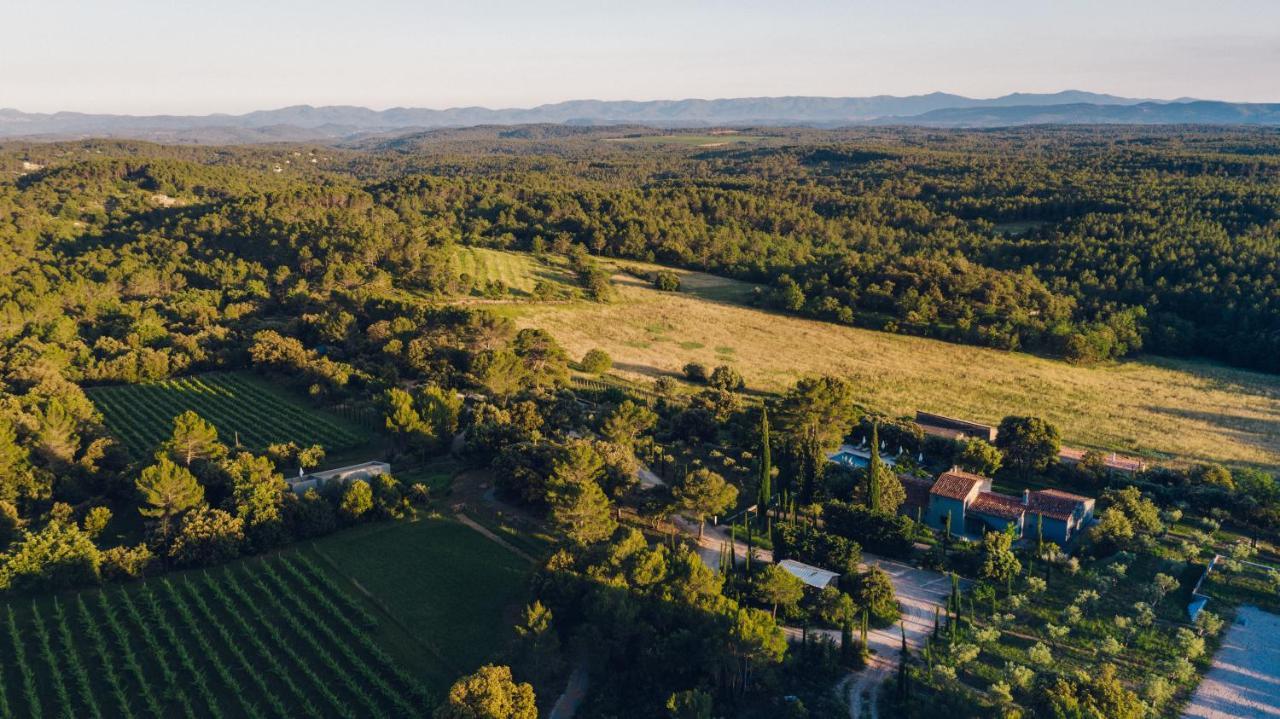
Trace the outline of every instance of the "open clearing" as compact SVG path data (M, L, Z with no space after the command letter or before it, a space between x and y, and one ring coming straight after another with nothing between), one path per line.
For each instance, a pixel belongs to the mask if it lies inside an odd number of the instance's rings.
M217 428L220 440L229 445L236 444L259 451L271 443L293 441L303 446L320 443L330 453L365 444L370 438L369 431L342 418L318 409L246 372L219 372L172 379L153 383L86 388L86 393L102 414L108 430L119 439L135 458L144 459L171 436L174 418L188 410L193 410Z
M514 635L514 611L524 604L529 564L479 533L453 520L425 520L368 525L317 541L314 547L343 575L351 579L376 598L379 605L398 620L413 640L432 649L448 662L448 676L431 676L430 688L441 692L459 675L472 671L489 659Z
M1183 714L1185 718L1204 719L1274 719L1280 715L1280 617L1251 607L1241 607L1219 650L1214 657L1212 667L1205 676Z
M454 269L469 276L475 283L477 289L483 289L485 284L496 281L501 282L517 295L529 295L539 280L562 284L573 284L572 274L561 267L540 262L531 254L507 252L477 247L459 247L453 256Z
M612 355L615 373L637 380L679 375L685 363L730 364L741 370L751 390L781 391L803 375L828 373L853 380L865 405L895 415L910 415L919 409L995 423L1011 413L1043 416L1058 426L1069 444L1160 457L1245 463L1280 470L1280 379L1204 362L1151 358L1096 367L1080 367L1052 359L841 326L752 309L738 303L750 293L751 285L699 273L680 272L686 291L663 294L629 273L614 275L620 298L609 305L586 302L512 305L504 309L522 327L547 328L575 358L597 346ZM640 264L618 260L617 265L636 266Z

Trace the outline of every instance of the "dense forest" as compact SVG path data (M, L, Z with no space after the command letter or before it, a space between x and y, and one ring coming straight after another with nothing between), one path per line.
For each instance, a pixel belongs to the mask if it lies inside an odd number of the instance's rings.
M972 605L1001 598L1017 631L1040 631L1039 602L1079 596L1053 613L1099 614L1099 597L1150 621L1110 625L1089 617L1070 641L1123 640L1147 666L1178 668L1176 684L1141 689L1152 708L1193 687L1205 641L1222 628L1197 627L1197 657L1173 657L1171 621L1183 621L1176 599L1107 591L1133 583L1193 577L1227 521L1240 558L1274 535L1280 497L1273 477L1241 467L1156 468L1131 482L1111 476L1096 451L1074 468L1057 465L1058 431L1034 418L1011 418L1000 446L927 440L916 427L858 405L852 385L839 377L803 378L781 397L748 397L733 367L687 367L689 383L574 392L568 376L605 372L608 356L569 358L552 336L457 298L485 294L450 261L460 246L508 247L561 258L587 301L609 301L611 280L592 256L635 258L753 280L759 306L842 323L1098 363L1140 352L1209 357L1265 371L1280 372L1277 259L1280 224L1280 134L1269 130L1040 128L978 132L773 130L715 148L665 142L650 130L532 127L441 131L350 146L176 147L104 141L0 145L0 527L0 592L40 592L223 562L364 521L408 517L440 498L391 478L330 493L290 493L281 473L323 455L325 447L246 447L194 413L158 418L173 431L153 455L130 450L107 427L92 392L218 370L250 370L319 408L364 411L376 416L376 450L399 461L453 453L496 474L495 493L545 522L558 543L541 558L514 668L542 694L562 681L573 653L604 667L586 704L592 716L713 716L811 716L781 697L799 695L817 717L839 714L829 687L865 657L867 626L891 626L898 610L887 575L857 569L862 549L951 572L956 588L943 618L972 635L931 633L943 660L899 664L897 706L913 717L950 707L959 716L1055 716L1060 704L1087 705L1090 716L1144 716L1137 676L1127 664L1089 676L1094 654L1057 673L1047 646L1031 654L1039 679L1017 660L964 669L985 648L999 645ZM876 437L899 447L899 471L927 478L954 462L1010 482L1062 484L1103 498L1100 527L1074 557L1047 546L1011 548L1008 536L957 545L897 511L907 496L902 482L880 464ZM775 506L741 531L784 555L844 569L845 581L815 594L773 566L737 569L733 546L716 573L662 524L676 511L698 520L747 506ZM826 461L851 436L872 437L869 467L855 471ZM641 463L660 473L664 488L636 499ZM993 693L948 692L957 670ZM103 541L106 526L130 515L121 544ZM1172 535L1184 511L1205 531ZM810 625L840 634L840 644L809 639ZM782 638L781 623L804 627L798 648ZM958 575L979 579L962 609Z
M192 232L251 262L291 240L232 239L237 226L270 227L261 215L289 205L286 214L321 231L330 207L361 216L360 227L334 228L334 235L369 239L357 252L380 258L383 268L417 286L440 288L423 253L451 242L538 250L579 244L594 253L687 266L765 283L764 304L826 320L1094 362L1140 352L1209 358L1276 372L1280 327L1276 322L1278 133L1269 130L1153 129L1027 129L975 132L906 130L841 132L779 131L758 141L708 149L606 142L617 133L585 128L535 128L441 131L352 148L198 149L115 143L10 147L5 165L16 168L20 157L50 168L26 175L6 193L5 205L37 206L64 219L84 212L103 222L102 233L160 234L176 242ZM140 213L126 206L79 207L56 196L79 183L102 192L113 185L201 200L187 207ZM305 250L332 275L359 271L317 259L317 252L353 252L336 237L334 247ZM319 186L297 186L295 180L315 178Z

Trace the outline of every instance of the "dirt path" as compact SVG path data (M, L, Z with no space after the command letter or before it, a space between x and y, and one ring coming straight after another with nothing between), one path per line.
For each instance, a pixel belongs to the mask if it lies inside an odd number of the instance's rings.
M572 719L576 713L585 695L589 685L589 675L585 666L578 664L570 675L565 689L552 708L547 719Z
M537 562L533 557L512 545L486 528L465 515L458 512L454 517L460 522L481 534L492 541L531 563Z
M1276 719L1280 714L1280 656L1280 616L1251 607L1241 607L1220 648L1213 658L1213 663L1182 715L1184 719Z
M704 529L702 538L697 540L699 554L710 568L718 571L721 547L730 544L730 535L724 528L713 526L708 523ZM699 530L697 522L680 515L672 515L672 521L675 526L691 538L697 539ZM772 551L756 547L754 551L754 558L769 563L773 561ZM733 543L735 550L735 556L745 560L747 549L746 544L740 540Z

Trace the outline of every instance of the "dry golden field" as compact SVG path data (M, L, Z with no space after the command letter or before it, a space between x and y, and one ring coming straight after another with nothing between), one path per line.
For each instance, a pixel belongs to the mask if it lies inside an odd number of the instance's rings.
M614 275L620 293L616 303L518 304L504 308L521 325L550 330L575 358L597 346L613 356L615 373L637 379L679 374L685 363L730 364L741 370L751 390L780 391L805 374L829 373L844 376L858 385L864 404L895 415L906 415L920 409L994 423L1010 413L1042 416L1056 424L1071 445L1193 461L1214 460L1280 469L1280 378L1207 363L1150 358L1098 367L1079 367L1051 359L840 326L756 310L739 304L752 290L749 285L699 273L681 272L684 287L680 293L661 293L627 273ZM642 267L638 262L620 262L621 266Z

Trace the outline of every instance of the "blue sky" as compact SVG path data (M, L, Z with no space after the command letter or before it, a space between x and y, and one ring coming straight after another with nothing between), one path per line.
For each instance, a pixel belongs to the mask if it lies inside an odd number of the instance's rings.
M351 104L375 107L527 106L570 99L638 99L796 95L846 96L944 91L985 98L1016 91L1041 92L1076 89L1155 98L1191 97L1280 103L1280 0L1140 0L821 2L798 0L715 2L652 0L646 2L369 0L344 2L329 0L0 0L0 106L32 111L76 110L96 112L163 113L241 112L299 104Z

